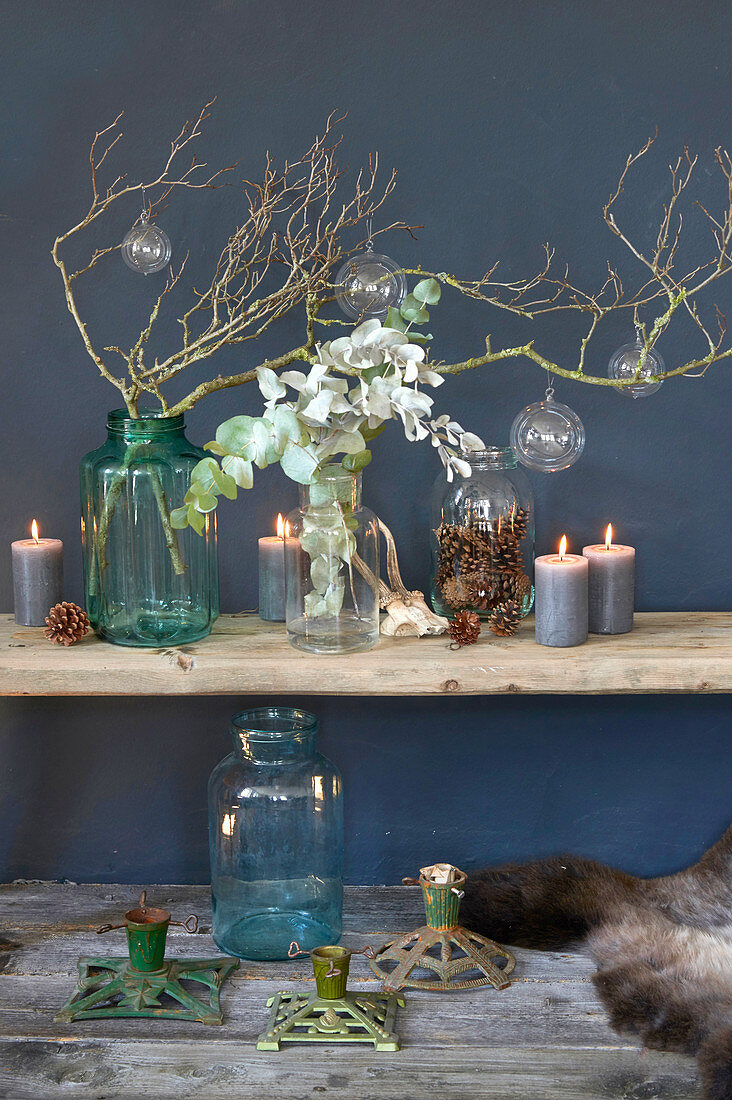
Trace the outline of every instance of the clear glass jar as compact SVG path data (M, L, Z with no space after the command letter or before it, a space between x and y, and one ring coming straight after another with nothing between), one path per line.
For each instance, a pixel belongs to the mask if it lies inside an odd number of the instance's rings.
M332 465L321 470L317 482L300 488L301 506L289 514L290 533L285 542L286 623L289 641L295 647L316 653L345 653L368 649L377 643L379 631L379 535L377 517L361 504L361 474L347 472L342 466Z
M214 939L221 950L243 958L266 960L287 958L290 944L295 939L303 950L338 942L342 929L343 806L341 777L336 768L315 749L317 720L311 713L291 708L266 707L242 712L232 718L234 752L219 763L209 780L209 827Z
M451 616L458 610L469 609L486 618L509 600L514 602L522 616L527 615L533 605L534 503L530 485L511 448L489 448L461 455L471 466L471 476L448 483L443 472L434 486L431 514L431 550L432 554L431 595L433 607L440 614Z
M191 471L206 453L186 440L183 416L163 417L149 412L132 419L125 410L115 410L107 416L108 441L84 457L80 466L83 556L86 609L92 626L103 639L120 645L156 647L189 643L208 635L219 612L216 515L206 516L202 537L190 528L175 531L170 524L170 510L181 505L189 484Z

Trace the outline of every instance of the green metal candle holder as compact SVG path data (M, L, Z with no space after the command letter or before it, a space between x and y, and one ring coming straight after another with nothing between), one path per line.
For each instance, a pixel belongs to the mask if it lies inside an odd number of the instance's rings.
M271 1011L266 1030L259 1036L256 1046L258 1050L278 1051L285 1042L311 1042L332 1043L351 1042L372 1044L375 1050L391 1052L399 1049L399 1037L393 1030L398 1006L404 1007L404 1000L392 993L360 994L347 992L347 984L351 957L355 954L374 955L370 946L358 952L334 945L321 946L310 952L301 951L297 943L293 942L288 953L291 958L310 953L317 989L312 993L281 992L268 999L267 1004Z
M168 910L146 907L146 891L142 891L139 906L126 912L122 925L106 925L97 929L98 935L124 927L127 937L129 957L81 957L78 962L79 978L73 994L55 1017L56 1021L121 1017L153 1017L195 1021L211 1025L221 1024L224 1020L220 1004L220 987L231 972L239 966L239 960L225 957L165 960L166 931L171 924L181 927L193 935L198 929L198 917L192 916L183 922L173 921Z
M372 970L382 981L382 989L386 992L394 992L406 987L410 988L443 991L470 989L490 984L500 991L510 986L508 976L515 968L515 958L509 951L492 941L460 926L458 921L460 902L465 893L461 888L467 880L466 873L451 867L451 881L436 882L421 873L419 879L403 878L404 885L420 885L422 889L427 923L416 930L387 943L377 950L369 964ZM503 967L496 966L493 959L505 960ZM425 974L421 978L415 971Z

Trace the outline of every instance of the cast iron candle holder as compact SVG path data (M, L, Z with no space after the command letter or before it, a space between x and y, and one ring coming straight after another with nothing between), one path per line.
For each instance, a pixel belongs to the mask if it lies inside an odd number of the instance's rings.
M372 959L374 951L368 946L361 951L351 951L344 947L333 945L320 946L309 952L301 950L294 940L288 952L290 958L310 954L317 989L312 994L281 992L268 999L267 1004L271 1011L267 1027L259 1037L256 1046L258 1050L280 1050L282 1042L353 1042L373 1044L375 1050L391 1052L399 1050L399 1037L393 1030L397 1007L404 1007L404 1000L392 993L362 994L348 992L347 985L351 956L358 953Z
M510 985L508 977L515 967L515 958L509 951L494 942L460 926L458 922L460 902L464 894L461 888L467 880L466 874L455 867L449 869L454 872L453 882L435 882L422 873L418 879L403 878L404 885L420 885L423 893L427 924L384 945L376 951L369 964L372 970L382 981L384 992L394 992L406 987L439 991L452 991L491 985L500 991ZM409 977L415 969L433 972L435 978ZM496 958L504 959L505 963L501 969L492 961ZM461 980L459 976L467 973L475 975Z
M78 964L79 978L75 991L55 1017L57 1021L119 1017L173 1018L217 1025L223 1022L220 1000L220 987L231 972L239 966L239 960L227 957L165 960L166 932L171 924L180 927L192 934L198 931L198 918L192 915L183 922L171 920L170 911L146 906L146 891L142 891L139 906L126 912L123 925L104 925L96 930L99 935L123 927L127 934L128 957L81 957Z

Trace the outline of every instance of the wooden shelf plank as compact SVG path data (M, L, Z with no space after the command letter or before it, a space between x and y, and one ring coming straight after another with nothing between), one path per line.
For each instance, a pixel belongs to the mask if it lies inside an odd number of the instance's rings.
M140 886L21 883L0 887L0 1035L1 1095L15 1098L124 1097L154 1096L163 1100L187 1096L310 1100L321 1093L356 1100L438 1097L442 1100L620 1100L632 1096L662 1096L667 1100L687 1100L699 1094L695 1062L680 1055L649 1052L642 1060L636 1039L612 1032L591 980L594 962L580 950L537 952L517 949L511 987L501 992L483 988L445 995L409 990L396 1022L403 1047L394 1057L355 1045L285 1048L281 1053L257 1052L253 1045L267 1018L266 998L281 989L311 990L314 978L307 959L271 963L242 962L221 990L225 1021L220 1028L173 1020L104 1019L63 1024L53 1021L53 1014L74 988L77 956L101 950L94 927L117 920L138 899ZM378 944L425 919L420 890L406 887L346 888L344 942L355 948ZM207 956L219 953L210 936L210 893L205 886L148 886L150 902L170 908L177 920L194 911L202 923L194 936L171 927L167 943L170 956ZM353 958L349 988L371 994L379 985L363 959ZM124 937L119 931L104 938L104 954L124 954Z
M68 649L50 644L39 629L17 627L10 615L0 616L0 694L18 696L272 695L279 694L386 696L521 694L717 693L732 691L732 613L638 613L633 633L614 637L591 636L585 645L570 649L551 649L534 644L532 619L524 623L513 638L499 640L485 629L477 644L452 652L444 637L395 639L382 637L373 651L346 656L315 656L290 648L282 624L262 623L256 615L221 616L211 636L190 646L148 650L112 646L92 636Z

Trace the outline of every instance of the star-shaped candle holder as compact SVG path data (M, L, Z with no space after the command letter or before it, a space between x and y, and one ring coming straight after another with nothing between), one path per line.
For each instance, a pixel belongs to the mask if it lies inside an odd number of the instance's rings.
M224 981L239 965L239 960L226 957L165 960L165 943L169 924L179 925L191 934L198 930L198 917L190 917L184 922L171 921L169 911L146 907L146 895L143 890L138 907L127 912L124 924L116 926L107 925L97 929L99 934L118 928L126 928L129 953L127 958L103 957L83 957L78 960L79 977L76 989L55 1017L56 1021L120 1017L172 1018L217 1025L223 1022L219 991Z
M302 952L294 941L290 948L290 957L310 953L316 982L316 990L311 993L280 992L266 1002L271 1011L267 1027L260 1035L256 1045L258 1050L278 1051L283 1043L302 1042L339 1043L343 1042L370 1043L376 1051L392 1052L399 1050L399 1038L394 1029L397 1006L404 1007L404 1000L393 994L347 992L348 973L352 954L372 955L371 948L358 952L352 952L342 946L328 945L319 947L310 952Z

